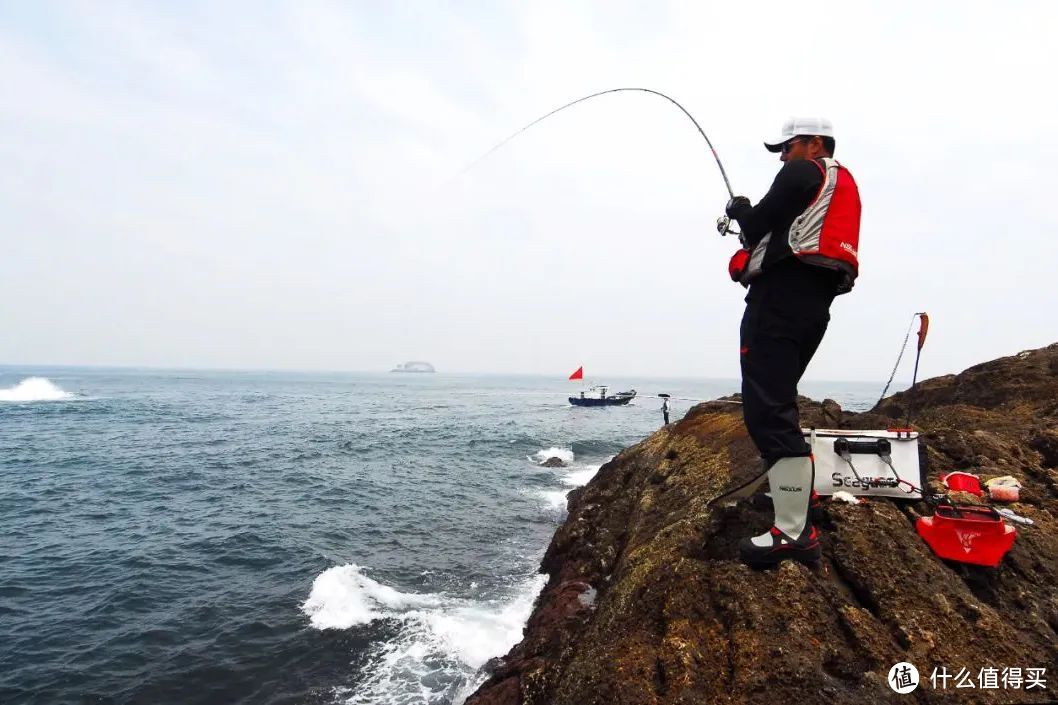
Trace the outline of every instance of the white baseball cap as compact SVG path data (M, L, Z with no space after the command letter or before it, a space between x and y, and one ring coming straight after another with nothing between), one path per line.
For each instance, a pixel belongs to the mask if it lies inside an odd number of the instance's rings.
M817 136L834 137L833 126L829 119L818 117L811 117L807 118L799 117L797 118L790 118L783 124L781 137L774 140L764 140L765 147L771 152L777 152L781 150L782 144L797 136Z

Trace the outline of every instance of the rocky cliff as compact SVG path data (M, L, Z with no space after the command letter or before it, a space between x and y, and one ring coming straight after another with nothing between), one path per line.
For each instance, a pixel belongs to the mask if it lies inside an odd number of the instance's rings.
M770 523L770 503L762 494L729 507L708 508L707 502L756 466L756 454L735 403L711 402L696 406L682 419L614 457L589 484L569 494L569 516L554 536L540 567L550 577L525 628L523 641L492 665L492 674L467 705L544 705L719 703L1049 703L1058 686L1058 369L1058 344L972 367L960 374L923 381L913 392L892 395L867 414L844 413L833 401L801 400L803 424L833 428L886 428L913 408L925 476L939 492L938 473L968 468L984 476L1014 474L1025 485L1014 511L1035 521L1034 526L1019 526L1017 541L997 569L940 561L914 531L914 518L932 512L927 503L878 499L859 505L823 502L824 559L813 568L790 562L771 570L753 570L737 562L737 539L764 531ZM1044 668L1047 689L989 685L990 670ZM890 667L903 660L918 666L923 683L910 694L898 695L887 684ZM963 671L972 677L960 688L942 676ZM933 687L928 678L936 667L942 679Z

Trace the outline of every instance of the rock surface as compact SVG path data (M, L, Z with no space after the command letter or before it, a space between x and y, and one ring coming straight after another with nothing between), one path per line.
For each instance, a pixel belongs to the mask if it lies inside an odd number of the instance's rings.
M1058 684L1058 395L1058 344L972 367L961 374L922 381L916 390L893 395L865 414L847 413L831 401L800 400L804 426L885 429L912 409L914 426L922 431L922 469L937 492L937 474L954 469L1018 477L1025 486L1013 510L1036 521L1033 527L1018 527L1018 540L997 569L942 562L914 532L914 518L932 511L926 503L875 499L864 505L823 502L824 559L814 568L787 562L777 569L753 570L736 561L738 538L767 530L771 503L761 494L729 508L709 508L707 502L756 466L756 452L745 431L737 403L705 402L603 466L589 484L570 494L568 517L553 538L540 567L549 577L517 646L493 665L490 679L467 701L468 705L544 705L719 703L1024 703L1049 701ZM1048 690L960 688L933 689L928 679L934 667L954 674L965 668L976 686L982 668L1045 668ZM923 683L909 695L897 695L886 684L891 665L908 660L920 670Z
M540 464L543 467L547 467L551 468L558 467L565 467L566 463L560 458L556 456L552 456Z

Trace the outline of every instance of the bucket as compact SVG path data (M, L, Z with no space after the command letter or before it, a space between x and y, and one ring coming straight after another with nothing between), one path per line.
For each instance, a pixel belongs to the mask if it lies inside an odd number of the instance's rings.
M968 492L977 496L982 496L982 491L979 478L973 474L960 471L956 471L940 476L941 480L950 491L963 491Z
M921 466L917 431L856 430L846 429L805 429L803 433L814 454L816 467L814 490L825 497L843 490L855 496L886 497L905 499L919 499L924 481Z
M989 507L967 506L957 506L940 504L932 517L920 517L916 522L916 530L937 556L949 560L993 567L997 566L1014 542L1017 529L1004 523L999 514Z

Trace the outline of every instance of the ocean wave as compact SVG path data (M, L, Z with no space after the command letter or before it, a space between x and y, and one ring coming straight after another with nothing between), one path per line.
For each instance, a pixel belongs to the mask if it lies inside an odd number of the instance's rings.
M310 617L312 625L318 629L344 629L360 624L365 624L373 620L397 615L414 607L435 606L440 603L434 596L403 593L375 581L363 574L359 566L350 564L330 568L319 575L314 581L311 593L301 609Z
M630 444L615 440L609 440L591 439L589 440L576 440L571 443L571 448L574 453L579 456L592 455L614 455Z
M541 464L553 457L557 457L567 465L573 462L575 457L573 450L566 448L551 447L545 450L538 450L532 455L526 457L532 461Z
M579 487L585 485L593 478L602 465L586 465L586 466L572 470L560 479L564 484L575 487Z
M0 401L15 402L50 401L72 399L75 395L63 390L46 378L38 377L27 377L13 387L0 390Z
M567 507L567 495L570 490L540 490L536 492L536 496L543 500L543 506L550 511L565 511Z
M446 701L460 704L486 677L478 671L489 659L506 653L520 638L536 597L546 581L546 576L537 575L521 584L513 595L500 599L475 600L435 594L405 593L366 577L355 564L331 567L318 576L302 609L317 629L347 628L379 619L397 619L401 624L398 633L376 649L364 670L364 678L354 690L343 693L344 702L350 705L410 705L414 703Z

